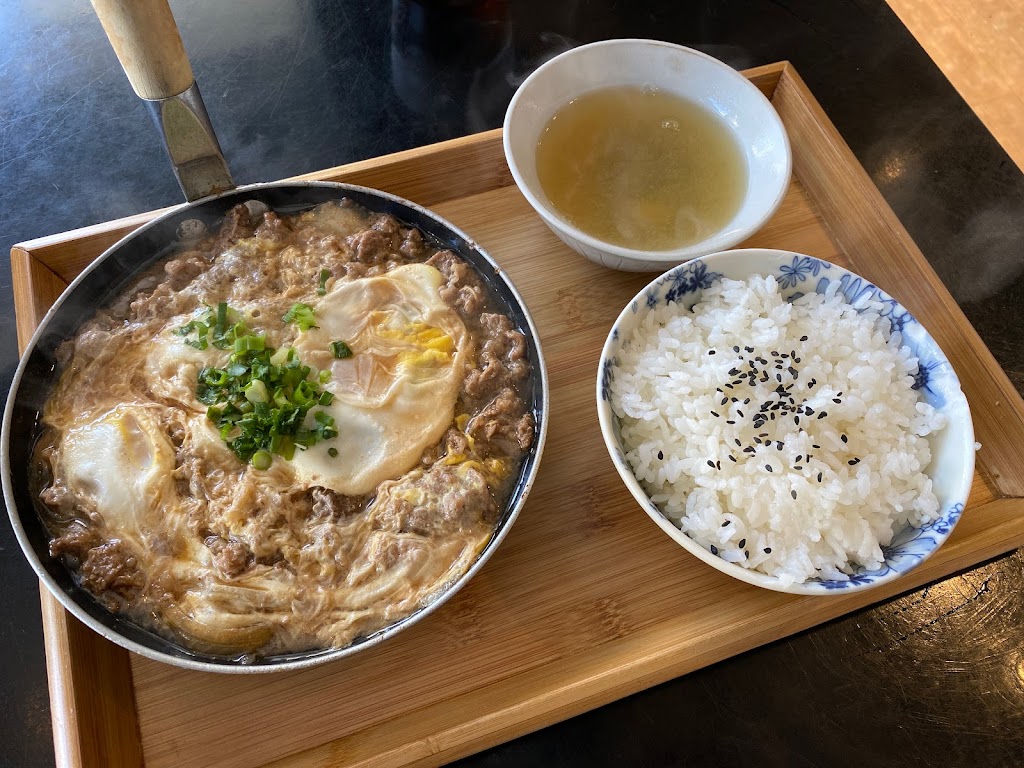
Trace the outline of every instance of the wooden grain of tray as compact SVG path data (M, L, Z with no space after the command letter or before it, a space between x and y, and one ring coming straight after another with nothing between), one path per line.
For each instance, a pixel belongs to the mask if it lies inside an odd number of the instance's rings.
M83 627L44 591L42 601L56 751L60 766L218 766L222 768L438 765L934 580L1024 544L1024 403L792 67L782 62L745 73L771 99L788 129L794 156L794 178L783 205L766 227L744 244L802 251L849 267L893 293L929 328L957 369L972 408L981 452L967 511L947 544L909 576L873 591L830 597L796 597L758 589L725 576L691 557L654 526L621 484L600 438L595 409L595 376L600 347L617 312L652 276L606 271L571 252L548 231L516 189L504 163L499 130L309 175L381 188L430 207L478 239L515 282L539 326L551 383L551 430L536 485L518 521L499 550L473 581L440 610L381 646L320 668L300 672L238 677L184 671L130 654ZM69 280L106 247L154 214L146 214L22 244L11 251L19 335L22 345Z

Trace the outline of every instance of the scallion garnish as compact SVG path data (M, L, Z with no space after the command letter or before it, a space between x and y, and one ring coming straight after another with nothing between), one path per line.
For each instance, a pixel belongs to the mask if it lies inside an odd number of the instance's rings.
M209 309L200 320L195 320L175 331L186 343L204 350L207 344L233 350L225 368L207 367L199 371L196 392L200 402L208 406L207 415L229 447L242 461L250 462L255 469L264 470L271 466L273 453L292 460L296 447L305 450L319 441L334 438L339 434L333 417L322 411L313 412L313 427L305 424L306 416L313 407L330 405L334 395L319 388L329 377L302 363L294 349L268 347L264 336L252 334L241 321L232 323L237 314L222 301L215 310ZM310 310L307 319L303 310L297 310L295 319L302 328L305 319L312 320L312 309L305 305L295 305Z
M238 322L231 324L233 318L237 317L237 312L229 308L226 302L220 302L215 309L208 307L199 319L192 320L184 326L175 329L174 333L183 337L186 344L201 350L207 349L210 344L219 349L226 349L231 348L239 337L245 336L247 332L244 323Z
M344 341L337 340L330 343L329 348L334 358L339 359L345 359L350 357L354 354L352 351Z
M331 271L328 269L323 269L320 271L317 291L318 295L322 296L326 294L326 282L331 275Z
M316 328L314 311L312 307L303 303L294 303L283 318L284 322L290 323L294 322L299 327L300 331L307 331L312 328Z

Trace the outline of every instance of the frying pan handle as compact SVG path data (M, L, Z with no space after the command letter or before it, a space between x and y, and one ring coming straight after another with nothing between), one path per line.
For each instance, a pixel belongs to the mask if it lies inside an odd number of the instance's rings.
M95 11L134 90L145 102L162 136L177 179L187 199L192 201L233 188L234 184L197 86L174 19L166 0L92 0Z
M187 90L194 82L193 73L167 0L92 0L93 7L135 92L143 99L158 100L173 97Z

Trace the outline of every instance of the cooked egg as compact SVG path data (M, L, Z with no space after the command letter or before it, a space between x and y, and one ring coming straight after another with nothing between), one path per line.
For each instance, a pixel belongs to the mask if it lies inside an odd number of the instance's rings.
M322 409L335 419L339 435L295 454L293 461L299 480L308 485L320 485L349 496L370 493L382 480L397 477L414 465L427 447L438 441L451 421L470 347L468 334L459 316L441 299L438 291L444 280L439 270L425 264L410 264L393 269L385 275L342 282L314 306L317 327L301 334L295 345L303 361L332 375L322 387L334 395L332 404L309 412L308 424L315 425L313 413ZM333 341L344 341L354 354L349 358L335 359L329 348Z
M90 502L111 533L141 544L143 539L139 531L147 528L142 518L160 508L161 503L172 501L174 494L173 476L174 450L164 433L146 408L129 406L119 406L80 427L69 430L62 448L60 460L69 486L76 489L79 495Z

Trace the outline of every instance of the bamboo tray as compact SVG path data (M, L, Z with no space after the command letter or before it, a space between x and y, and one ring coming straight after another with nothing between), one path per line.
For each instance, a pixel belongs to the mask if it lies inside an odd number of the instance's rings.
M286 767L439 765L952 573L1024 544L1024 403L791 66L782 62L745 73L772 101L790 133L795 175L782 207L765 228L745 244L797 250L848 266L894 293L929 328L958 370L971 405L981 452L967 511L946 546L907 577L871 592L831 597L798 597L765 591L728 578L686 554L655 527L623 488L600 438L594 403L597 359L607 331L619 310L652 276L607 271L573 254L548 231L514 186L503 159L499 130L313 174L307 178L342 180L387 190L431 207L479 240L514 280L537 321L549 367L552 411L548 444L535 488L511 533L487 566L441 610L377 648L315 670L244 677L191 673L132 655L84 628L44 592L42 601L57 761L60 766ZM22 345L65 285L96 255L153 213L21 244L12 250L18 329Z

